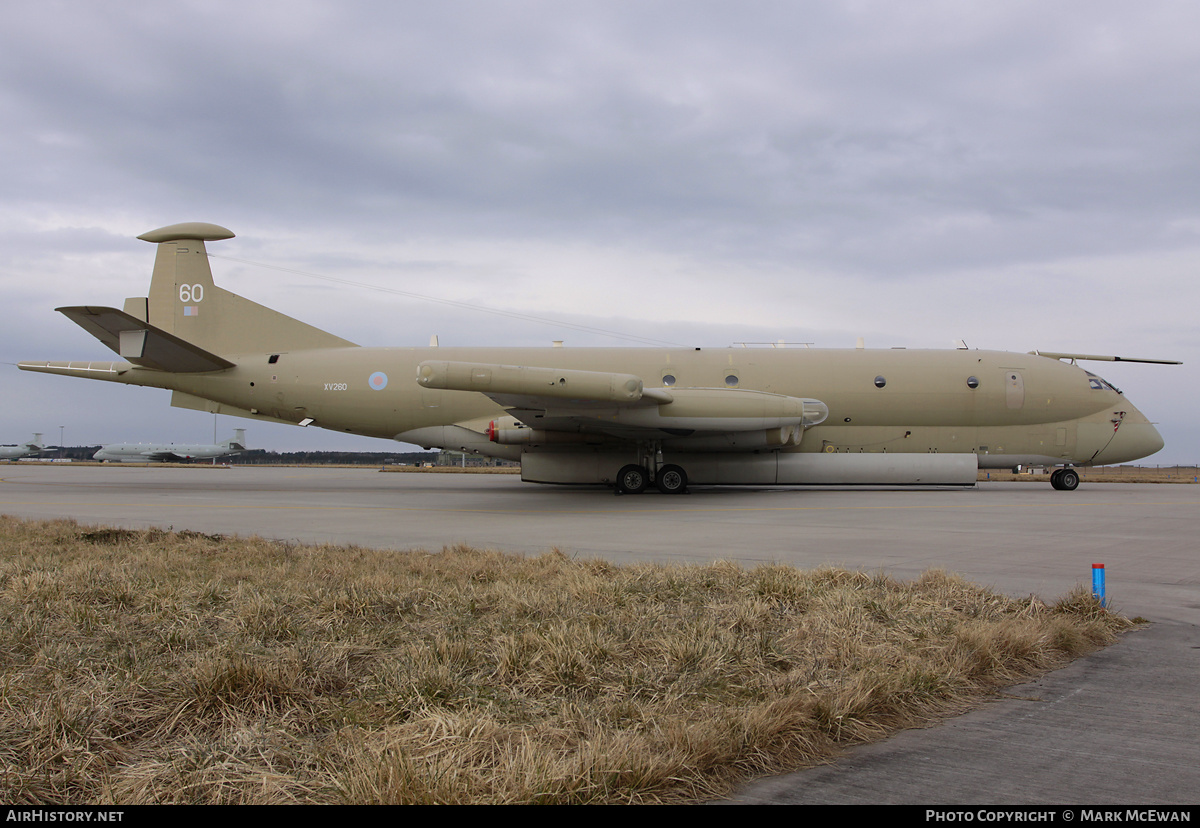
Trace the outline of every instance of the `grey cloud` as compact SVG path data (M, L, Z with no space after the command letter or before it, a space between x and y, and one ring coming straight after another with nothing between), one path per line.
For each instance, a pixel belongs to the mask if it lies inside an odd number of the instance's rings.
M796 304L796 337L822 327L820 308L839 308L830 332L846 333L852 308L866 329L905 338L920 301L951 283L991 336L1010 326L1008 305L1075 292L1048 317L1069 317L1080 303L1100 317L1119 316L1128 304L1110 290L1078 297L1081 283L1061 275L1086 257L1127 261L1167 297L1166 319L1197 290L1178 276L1156 276L1162 257L1199 249L1200 59L1193 42L1200 13L1189 4L877 2L399 3L13 3L0 27L0 187L3 191L0 278L12 282L40 269L44 297L36 303L27 285L4 295L41 308L76 300L59 292L85 266L107 282L127 266L135 285L145 281L151 248L126 239L158 225L199 218L224 224L239 234L234 256L284 255L297 269L358 274L382 260L397 263L396 283L442 276L448 289L487 296L485 259L459 262L461 249L490 241L538 250L610 250L670 259L673 267L611 274L612 296L634 294L649 283L722 299L732 272L740 294ZM671 308L625 305L632 328L688 326ZM423 239L455 265L410 264L388 245L404 239ZM496 260L494 267L536 311L539 297L523 287L540 263ZM466 321L463 330L500 339L561 337ZM0 338L5 356L19 346L6 332ZM730 321L731 329L754 327L749 317ZM595 307L597 320L620 311ZM1022 293L997 302L1015 284Z

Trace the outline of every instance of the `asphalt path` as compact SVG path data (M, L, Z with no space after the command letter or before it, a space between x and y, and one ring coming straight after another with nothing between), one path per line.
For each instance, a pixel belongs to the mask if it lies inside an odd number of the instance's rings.
M527 485L510 475L383 473L378 470L314 468L82 466L22 462L0 465L0 513L32 518L61 518L133 528L154 526L322 543L435 550L458 543L532 554L556 548L568 554L620 562L733 560L745 565L775 561L805 568L828 564L911 578L930 568L947 569L1008 594L1052 599L1090 581L1093 563L1105 564L1109 602L1118 611L1153 622L1111 648L1002 695L974 712L853 751L832 765L754 783L731 801L750 803L873 803L964 805L1188 805L1200 799L1200 486L1162 484L1085 484L1072 493L1033 483L985 483L971 489L711 487L680 496L615 496L604 489Z

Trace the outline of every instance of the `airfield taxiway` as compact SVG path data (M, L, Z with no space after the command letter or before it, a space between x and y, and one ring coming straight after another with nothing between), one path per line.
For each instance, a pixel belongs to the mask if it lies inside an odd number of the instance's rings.
M559 549L569 554L615 561L781 562L805 568L828 564L912 578L928 568L944 568L1009 594L1056 598L1079 584L1090 585L1093 563L1105 563L1109 600L1118 611L1154 622L1107 650L1011 691L970 714L854 751L835 765L762 781L741 791L736 802L966 804L1186 805L1200 798L1200 666L1200 485L1085 484L1073 493L1031 483L985 483L973 489L702 487L685 496L616 496L603 489L526 485L513 475L386 473L371 469L91 466L15 462L0 467L0 513L32 518L70 517L86 523L259 535L308 543L350 543L383 548L436 550L459 543L525 553Z

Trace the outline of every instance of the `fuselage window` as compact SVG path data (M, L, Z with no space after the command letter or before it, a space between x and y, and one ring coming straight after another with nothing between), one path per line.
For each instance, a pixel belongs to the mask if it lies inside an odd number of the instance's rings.
M967 380L967 384L969 388L975 389L979 386L979 382L978 378L974 376L970 376Z
M730 387L736 387L739 381L737 375L730 374L725 377L725 384Z
M876 387L881 388L885 387L886 383L886 378L882 376L878 376L874 379L874 383Z
M676 377L671 374L664 374L662 378L663 385L669 387L675 385L676 381Z

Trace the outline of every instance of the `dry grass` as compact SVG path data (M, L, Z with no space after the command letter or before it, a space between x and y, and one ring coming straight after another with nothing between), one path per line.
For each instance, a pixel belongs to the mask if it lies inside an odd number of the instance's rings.
M622 566L552 554L526 558L466 548L403 553L177 533L84 527L69 521L29 522L0 517L0 800L10 803L620 803L698 801L726 794L738 780L827 760L843 747L961 710L985 692L1051 668L1112 641L1130 622L1106 612L1082 590L1050 606L1035 598L1016 601L935 570L908 584L879 575L828 569L806 572L783 566Z

